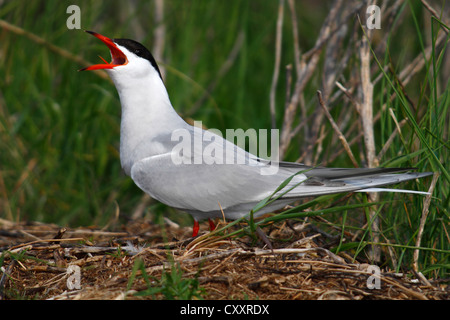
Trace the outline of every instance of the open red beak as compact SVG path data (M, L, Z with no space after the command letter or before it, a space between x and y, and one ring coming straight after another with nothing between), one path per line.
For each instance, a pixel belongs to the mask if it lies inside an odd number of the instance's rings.
M124 53L120 50L112 40L102 35L95 32L86 30L86 32L91 34L101 40L109 49L113 60L109 64L104 58L100 57L106 64L98 64L87 67L78 71L90 70L107 69L111 69L118 66L126 65L128 62L127 58Z

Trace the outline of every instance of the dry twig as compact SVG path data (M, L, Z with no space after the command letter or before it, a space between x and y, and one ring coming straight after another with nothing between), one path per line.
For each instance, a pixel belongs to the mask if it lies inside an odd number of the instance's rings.
M275 105L276 87L278 82L280 66L281 54L282 29L284 18L284 6L285 0L279 0L278 13L276 28L275 51L275 56L274 71L272 79L271 87L270 92L270 111L271 115L272 129L276 129L276 110Z
M423 207L422 214L416 240L416 247L420 247L427 216L429 211L429 207L431 202L432 194L436 185L439 176L439 172L436 172L433 174L433 178L428 191L430 193L424 198L423 203ZM419 267L418 263L419 255L419 249L415 249L414 251L413 258L414 260L413 267L416 272L419 272Z
M323 100L322 95L320 91L317 91L319 103L323 110L330 123L338 136L345 150L350 158L352 162L355 167L359 167L356 160L345 137L342 133L329 112L328 109Z

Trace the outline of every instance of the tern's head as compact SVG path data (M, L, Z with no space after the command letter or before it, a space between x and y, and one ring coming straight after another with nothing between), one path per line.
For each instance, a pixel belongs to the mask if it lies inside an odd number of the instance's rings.
M161 73L155 60L151 53L141 44L133 40L127 39L111 39L97 33L90 31L86 31L101 40L110 50L112 60L109 64L105 59L99 57L106 63L102 64L97 64L80 70L92 70L105 69L113 78L123 76L133 77L147 76L150 74L155 74L161 78Z

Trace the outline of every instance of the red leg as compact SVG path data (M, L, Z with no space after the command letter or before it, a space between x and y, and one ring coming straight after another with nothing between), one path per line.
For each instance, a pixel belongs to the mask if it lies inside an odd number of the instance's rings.
M212 219L208 218L209 223L210 231L214 231L216 227Z
M199 229L199 223L198 221L194 219L194 221L193 232L192 237L196 237L198 235Z

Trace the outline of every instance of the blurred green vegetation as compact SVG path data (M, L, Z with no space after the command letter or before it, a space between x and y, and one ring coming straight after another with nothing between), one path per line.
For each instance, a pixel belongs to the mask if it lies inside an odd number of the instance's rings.
M120 103L112 82L92 72L76 72L84 66L82 60L98 63L98 55L109 57L107 47L81 30L69 30L66 25L68 5L75 4L81 8L81 29L92 30L113 38L132 38L153 49L155 27L155 1L108 1L12 0L0 2L0 113L0 217L16 221L35 220L73 226L88 225L104 225L119 213L122 218L128 218L141 202L143 194L121 170L118 151L120 114ZM163 53L159 61L165 70L165 82L175 109L187 119L201 120L205 126L222 130L229 128L271 128L269 97L274 67L278 1L234 1L166 0L164 4L164 14L161 22L165 28ZM381 113L375 125L377 153L397 128L389 109L396 115L398 122L411 115L417 126L405 124L380 161L380 165L418 167L420 171L441 171L429 211L421 246L439 250L421 252L421 262L427 272L445 273L449 265L449 186L448 173L449 151L449 71L448 34L441 45L433 45L441 25L447 30L443 19L431 19L428 10L418 1L406 1L395 8L389 28L374 31L373 41L374 51L385 70L384 75L373 58L372 79L378 79L374 88L374 113ZM423 196L382 194L382 200L398 200L379 208L383 227L383 242L414 246L423 206ZM334 5L333 1L295 1L300 50L303 54L313 47L326 17ZM286 2L283 29L280 76L276 92L276 126L282 126L287 85L285 65L294 64L292 21ZM329 164L326 159L343 149L326 119L321 124L324 139L310 150L314 163L337 167L351 167L352 163L345 152L335 156ZM348 28L356 30L341 41L345 44L337 55L349 55L338 80L345 86L358 70L360 61L354 38L364 37L355 14L347 20ZM322 50L314 73L302 93L302 110L309 116L318 110L316 91L322 90L327 50ZM328 105L335 120L348 115L343 131L349 141L360 132L349 127L360 120L352 102L342 93ZM306 130L301 129L291 142L284 160L295 161L304 153ZM404 87L399 80L398 74L422 54L425 64ZM162 212L181 222L190 217L152 201L145 210L148 215ZM396 247L398 267L411 261L412 250ZM351 146L360 166L365 166L363 144L361 139ZM432 179L424 179L400 187L427 191ZM342 227L342 213L327 215L328 220ZM345 218L350 222L365 214L361 208ZM436 10L443 10L441 1L430 1ZM433 48L432 58L426 58L427 47ZM393 1L387 1L383 12L388 12ZM302 117L298 113L294 124L300 123ZM222 75L217 74L228 63ZM333 85L333 94L340 90Z

